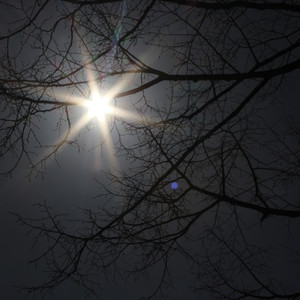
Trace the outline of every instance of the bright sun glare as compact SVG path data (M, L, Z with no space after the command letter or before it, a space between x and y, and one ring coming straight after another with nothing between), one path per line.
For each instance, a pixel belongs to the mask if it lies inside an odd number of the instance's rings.
M109 98L104 96L102 97L96 92L94 92L92 96L90 101L87 102L88 112L88 116L90 119L95 117L99 119L97 120L103 121L106 115L111 113L112 112L112 108L109 104L110 100Z
M87 67L84 71L86 75L88 83L88 90L80 96L61 93L57 92L57 97L65 100L63 101L70 101L72 98L72 105L76 105L86 108L85 112L70 128L70 119L69 122L69 129L65 134L65 140L70 140L86 125L92 120L98 120L101 137L105 138L107 149L112 150L114 146L110 136L110 130L111 120L108 120L107 116L112 116L129 119L133 121L140 121L140 116L129 110L118 107L114 97L134 78L134 73L126 77L126 79L123 78L108 89L109 90L103 89L99 90L99 85L104 81L99 79L98 73L93 69L90 57L83 54L83 60ZM109 151L111 161L115 162L113 151ZM88 100L86 97L89 91L91 94ZM114 100L114 105L109 104ZM110 69L110 64L106 67ZM66 144L64 143L59 143L59 145Z
M85 108L85 112L72 126L65 134L68 141L70 140L81 131L83 127L93 120L97 120L101 134L101 138L105 140L107 149L112 150L114 146L110 135L111 131L110 130L111 121L107 116L113 116L132 120L133 121L140 121L140 117L129 110L121 108L116 105L111 105L111 103L115 97L124 87L131 78L132 77L128 77L111 86L109 90L102 90L100 91L95 79L91 70L87 70L86 74L88 79L89 90L91 94L88 98L72 95L72 103ZM113 154L113 151L109 151L109 159L113 165L116 165L117 163ZM70 101L70 95L57 93L57 97ZM98 160L94 163L98 165ZM95 126L94 122L93 126Z

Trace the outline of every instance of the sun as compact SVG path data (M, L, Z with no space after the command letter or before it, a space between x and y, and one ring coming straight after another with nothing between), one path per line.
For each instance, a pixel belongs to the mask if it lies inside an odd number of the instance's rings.
M110 104L110 98L106 96L102 96L97 92L93 92L93 93L90 100L88 101L87 101L86 105L88 109L88 117L89 119L96 118L100 121L103 121L107 115L112 113L112 107Z

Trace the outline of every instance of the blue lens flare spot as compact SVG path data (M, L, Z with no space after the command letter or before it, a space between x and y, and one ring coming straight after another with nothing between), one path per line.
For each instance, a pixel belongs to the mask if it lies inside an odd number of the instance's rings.
M174 190L178 189L178 183L176 182L172 182L171 184L171 188Z

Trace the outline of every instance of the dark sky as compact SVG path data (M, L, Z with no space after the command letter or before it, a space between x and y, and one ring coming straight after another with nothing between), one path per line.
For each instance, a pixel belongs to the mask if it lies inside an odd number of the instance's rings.
M16 213L31 217L39 217L38 208L33 205L44 201L57 212L70 214L70 218L81 218L81 211L77 208L96 208L99 204L99 198L95 198L99 190L97 179L102 167L109 167L109 162L104 155L100 156L97 150L93 149L101 133L93 131L90 135L81 137L83 149L79 152L66 146L60 151L56 161L52 160L48 161L42 177L29 176L25 165L21 163L14 172L12 177L0 177L0 215L0 234L1 238L0 251L0 298L11 300L25 299L25 293L16 289L15 285L37 284L43 277L43 265L37 265L27 264L30 260L40 253L43 244L31 249L33 235L27 234L26 228L16 223L16 218L12 213ZM249 228L247 234L254 244L270 245L274 250L270 265L274 273L279 274L292 290L299 287L299 260L290 262L289 249L300 249L299 228L296 221L288 221L281 218L274 219L270 218ZM138 282L116 278L115 284L111 278L107 279L99 274L99 281L103 282L103 290L101 294L101 299L113 300L122 299L137 299L143 293L151 293L159 280L159 266L150 270L149 277ZM176 300L185 299L213 299L208 296L201 297L191 288L195 284L189 268L184 259L176 256L171 263L171 269L174 280L173 284L168 291L168 299ZM300 76L299 72L292 73L293 88L286 87L279 92L287 97L282 99L283 105L276 107L269 107L269 111L266 121L275 122L288 114L298 118L300 114L300 87L297 83ZM54 291L53 296L50 295L42 299L85 299L84 290L68 281ZM295 185L289 189L290 197L295 198L299 197L299 187ZM9 17L1 10L1 24L7 24ZM47 123L42 130L47 134ZM125 161L120 163L125 167L129 164ZM161 94L157 89L153 93ZM99 299L94 296L88 299ZM252 215L246 217L252 219ZM97 167L99 163L101 167Z
M44 179L32 179L30 183L25 176L24 170L21 166L12 178L1 178L0 188L1 192L1 220L0 233L2 237L0 261L1 269L1 287L0 292L1 298L14 300L25 299L25 294L12 286L39 282L43 276L43 265L35 266L27 263L37 255L41 246L31 250L32 235L26 235L27 230L16 223L16 218L9 212L15 212L27 216L38 216L38 209L32 205L46 199L49 206L56 208L61 213L68 213L75 218L80 216L79 207L96 207L99 200L94 198L97 193L97 184L94 180L96 173L91 171L95 165L91 154L86 152L78 153L70 151L66 151L60 154L61 169L54 162L48 164ZM103 299L138 299L142 292L153 289L158 279L158 270L152 270L148 279L138 282L117 280L117 286L113 283L111 278L107 280L99 275L99 279L103 284ZM173 267L175 283L169 292L171 299L197 299L197 296L189 289L192 279L189 275L189 270L183 260L177 257ZM67 283L54 291L54 297L50 296L42 299L84 299L84 291L73 284ZM92 296L88 299L99 299Z

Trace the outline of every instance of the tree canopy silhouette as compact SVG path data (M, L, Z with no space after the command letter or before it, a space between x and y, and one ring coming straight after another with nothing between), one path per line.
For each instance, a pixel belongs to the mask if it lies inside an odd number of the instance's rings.
M42 174L48 160L57 157L63 147L80 147L80 136L99 129L86 110L95 89L110 99L111 110L99 124L104 134L103 143L117 160L124 161L123 168L116 166L103 172L99 181L99 210L85 209L82 220L72 222L72 230L63 216L49 208L46 203L40 205L42 217L35 219L18 216L18 220L30 228L37 240L46 245L46 250L34 261L45 260L50 270L49 281L27 288L33 292L50 290L70 279L80 284L92 293L97 291L96 272L142 275L155 264L161 266L161 280L152 296L161 295L167 288L172 276L169 271L170 261L175 255L184 256L189 262L195 276L194 288L212 293L214 298L295 299L300 296L300 290L290 290L277 282L281 280L267 272L270 262L266 260L264 245L253 244L249 235L249 224L263 224L269 220L289 220L291 228L299 227L300 201L290 192L299 182L299 124L293 111L282 112L289 106L289 94L300 67L300 24L299 19L300 5L293 1L214 1L156 0L148 1L122 0L65 0L57 1L1 1L1 10L15 11L8 32L1 32L0 88L1 102L0 127L0 154L2 161L2 174L11 175L19 164L26 164L30 176ZM56 139L54 143L45 138L46 132ZM295 257L299 259L300 250L294 249Z

